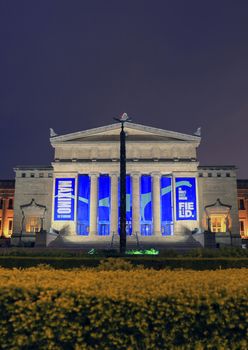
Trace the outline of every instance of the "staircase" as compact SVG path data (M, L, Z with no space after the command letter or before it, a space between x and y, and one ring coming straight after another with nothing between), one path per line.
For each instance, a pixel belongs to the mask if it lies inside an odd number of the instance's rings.
M137 233L134 235L130 235L126 236L126 245L128 249L140 249L140 245ZM119 249L120 245L120 238L119 234L115 234L115 232L112 236L111 242L110 249Z
M192 236L179 237L175 236L158 237L152 236L140 236L137 234L135 235L127 236L127 246L126 244L127 249L143 249L154 248L159 250L163 249L185 251L194 249L198 248L202 248L201 244L193 239ZM119 249L120 239L118 234L113 234L110 247L112 249Z
M136 249L147 249L152 248L160 250L168 249L169 250L185 251L203 247L202 245L191 236L193 235L185 236L142 236L135 234L136 235L127 236L126 245L127 250ZM64 248L87 249L112 249L119 250L120 246L120 237L118 233L113 233L112 236L99 236L94 239L84 236L59 236L52 242L47 246L57 248Z
M199 242L195 241L191 235L187 236L181 237L176 236L156 237L152 236L148 237L143 236L140 245L143 249L150 248L154 248L160 250L171 250L182 251L186 251L198 248L201 248L202 246Z

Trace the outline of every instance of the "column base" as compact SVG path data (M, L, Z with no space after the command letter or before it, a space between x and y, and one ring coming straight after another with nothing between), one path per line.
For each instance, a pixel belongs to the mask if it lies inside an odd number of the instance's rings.
M160 237L162 237L162 235L161 231L154 231L153 234L153 236Z
M93 237L91 238L98 236L97 232L96 231L92 231L91 233L90 231L88 237Z

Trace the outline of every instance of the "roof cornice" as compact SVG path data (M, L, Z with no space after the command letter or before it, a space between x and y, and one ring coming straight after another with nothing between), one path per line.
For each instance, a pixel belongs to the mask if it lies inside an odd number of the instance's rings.
M201 141L201 137L193 135L190 135L173 131L166 130L134 123L126 122L125 127L130 129L147 132L155 135L175 138L184 141L188 141L198 143ZM108 131L115 130L120 128L120 123L115 123L109 125L77 132L67 134L58 136L52 137L50 139L51 144L56 144L62 142L69 141L74 142L72 141L81 137L85 137L102 133Z

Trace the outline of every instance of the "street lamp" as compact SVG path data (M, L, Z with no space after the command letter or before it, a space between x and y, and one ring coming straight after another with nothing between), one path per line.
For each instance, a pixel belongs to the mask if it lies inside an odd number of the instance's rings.
M113 119L121 123L120 142L120 254L125 254L126 248L126 146L125 144L126 140L125 136L124 127L125 122L131 121L131 120L126 113L123 113L119 118L115 118Z

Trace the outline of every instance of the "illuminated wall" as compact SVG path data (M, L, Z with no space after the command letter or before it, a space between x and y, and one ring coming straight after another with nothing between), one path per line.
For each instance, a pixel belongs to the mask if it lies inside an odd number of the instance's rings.
M161 179L161 232L163 236L168 236L173 234L173 199L172 182L172 178L170 177L162 176Z
M100 175L98 179L98 234L103 236L110 235L110 197L111 193L110 184L110 177L107 175Z
M152 235L153 228L152 225L152 179L150 175L143 175L141 176L140 185L140 229L141 235L148 236Z
M78 178L78 186L77 207L77 234L80 235L88 235L89 233L89 228L90 224L89 220L90 216L90 177L87 175L79 175Z
M167 175L162 175L160 181L160 196L161 232L162 236L168 236L173 235L174 227L174 191L175 193L175 216L177 221L184 220L192 221L197 220L197 212L196 179L193 177L183 177L175 178L175 189L173 189L173 184L172 177ZM90 194L91 184L90 175L84 174L78 175L78 185L77 194L75 198L75 178L57 178L55 182L54 213L54 220L70 221L75 220L77 235L89 236L90 228ZM111 177L107 174L101 174L98 178L98 186L96 211L97 219L97 234L100 236L106 236L111 235L110 229L111 219ZM143 236L149 236L153 235L153 230L152 175L140 175L140 234ZM126 175L126 229L127 235L132 235L132 176ZM118 230L120 233L120 180L118 183L118 203L116 203L119 211L118 216ZM77 202L77 211L76 220L74 217L75 199Z

